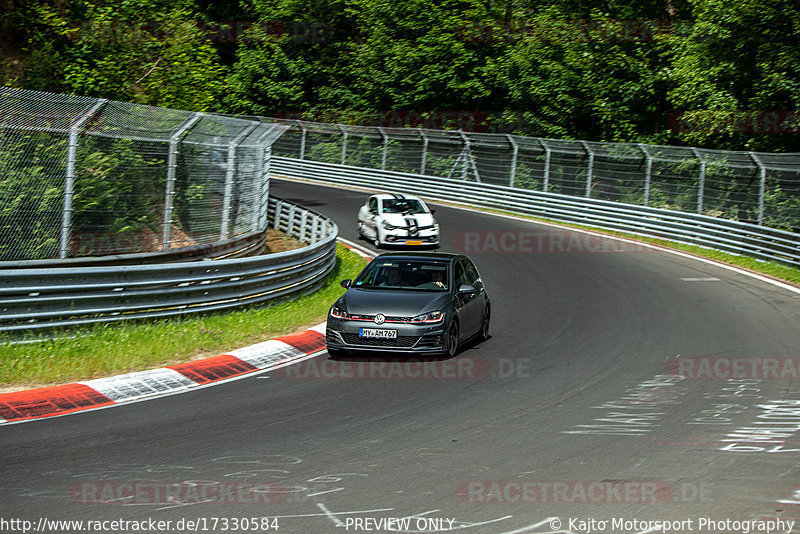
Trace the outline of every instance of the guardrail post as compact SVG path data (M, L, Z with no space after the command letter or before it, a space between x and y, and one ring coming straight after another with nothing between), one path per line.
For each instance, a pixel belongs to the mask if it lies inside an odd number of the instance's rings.
M171 237L171 229L173 206L173 202L177 163L178 146L184 134L200 120L204 114L202 113L195 113L177 129L170 138L170 142L168 158L164 213L163 217L162 240L161 250L168 250Z
M62 213L62 223L60 241L60 250L59 255L61 259L67 258L69 254L69 243L71 235L74 191L74 186L76 175L77 152L79 141L79 137L83 130L85 123L107 103L107 99L100 99L70 127L68 145Z
M244 128L242 132L228 144L228 157L223 201L222 216L220 235L220 240L224 240L228 238L229 233L231 202L231 198L236 167L236 152L239 145L244 138L257 127L259 123L255 122Z
M385 133L382 127L377 128L381 135L383 139L382 155L381 164L381 170L385 170L386 166L387 159L388 145L388 137Z
M766 168L758 156L754 152L749 152L750 156L755 162L759 169L760 175L759 200L758 209L758 225L763 226L765 198L766 190Z
M704 157L695 147L691 149L699 161L700 165L698 180L697 207L697 214L703 214L704 193L706 170L706 161Z
M644 188L644 195L643 204L646 208L649 204L649 200L652 176L652 167L653 159L646 147L640 143L638 146L645 156L646 160L646 168Z
M286 234L291 235L294 223L295 215L296 217L297 206L293 204L289 208L287 225Z
M543 192L548 192L549 186L550 173L551 159L552 150L546 143L543 139L537 138L539 142L543 147L545 151L545 164L543 174Z
M512 155L512 159L510 167L509 187L514 187L516 170L519 149L518 145L510 134L507 134L506 136L511 146L513 151Z
M345 165L347 148L347 144L348 134L342 125L339 125L339 128L343 135L342 149L341 154L341 165Z
M594 153L589 146L587 142L581 141L582 146L587 153L589 157L587 168L587 179L585 197L590 199L593 177L594 157Z
M303 241L306 237L308 229L308 219L309 213L307 210L303 210L300 227L299 240Z
M425 174L426 168L427 152L429 141L428 137L425 135L424 130L418 129L423 140L423 145L421 158L420 169L420 174Z
M315 216L313 218L312 230L311 243L313 244L319 241L319 218Z
M280 223L281 213L283 205L283 203L280 199L276 203L275 214L273 222L273 225L275 229L279 229L280 227Z

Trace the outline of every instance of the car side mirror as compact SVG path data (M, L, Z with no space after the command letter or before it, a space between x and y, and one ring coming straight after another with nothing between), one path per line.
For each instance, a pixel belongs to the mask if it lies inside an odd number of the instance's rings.
M340 282L340 286L346 289L350 287L351 286L352 280L350 279L345 279Z
M476 291L476 289L473 285L467 284L462 284L459 288L459 293L462 294L467 294L472 293Z

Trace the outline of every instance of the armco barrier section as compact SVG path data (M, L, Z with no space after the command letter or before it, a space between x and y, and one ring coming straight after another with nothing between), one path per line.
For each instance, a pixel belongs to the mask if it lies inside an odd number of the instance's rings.
M314 290L335 267L338 226L327 217L280 199L269 198L269 224L309 244L299 249L245 258L158 264L14 269L0 269L0 332L17 333L98 323L107 323L130 319L147 319L181 316L258 304L272 299L303 294Z
M591 226L602 229L696 245L800 267L800 235L790 232L757 225L702 215L587 198L415 174L394 172L273 156L271 171L275 179L282 176L331 184L362 188L372 191L377 189L415 193L430 199L533 216L559 222Z

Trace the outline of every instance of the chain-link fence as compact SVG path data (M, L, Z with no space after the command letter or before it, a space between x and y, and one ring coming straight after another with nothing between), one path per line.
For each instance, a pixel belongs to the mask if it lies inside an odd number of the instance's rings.
M800 155L718 151L683 147L585 142L446 130L373 127L315 123L281 119L244 118L173 110L74 96L59 95L1 87L0 96L0 262L160 251L229 239L265 228L270 154L306 160L469 181L694 213L798 232L800 228Z
M282 120L289 128L273 145L273 154L291 158L486 183L705 215L761 225L796 232L800 232L800 154L776 154L711 150L681 147L557 140L498 134L470 133L454 130L367 127Z
M213 243L264 229L266 224L270 146L286 127L265 121L166 109L77 96L59 95L0 87L0 262L150 252Z

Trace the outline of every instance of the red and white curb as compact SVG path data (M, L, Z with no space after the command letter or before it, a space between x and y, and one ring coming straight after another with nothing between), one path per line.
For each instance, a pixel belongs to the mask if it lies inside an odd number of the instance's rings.
M170 366L163 368L57 386L0 394L0 425L15 423L91 410L184 392L195 388L243 377L248 374L278 368L307 358L325 349L325 323L309 329L229 352L218 356Z

